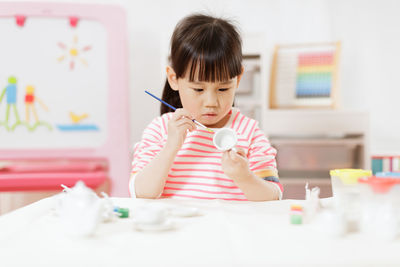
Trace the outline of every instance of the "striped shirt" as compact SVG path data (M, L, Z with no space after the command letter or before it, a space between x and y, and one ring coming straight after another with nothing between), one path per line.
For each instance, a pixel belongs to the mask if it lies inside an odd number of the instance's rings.
M169 172L161 197L207 199L216 199L246 201L247 199L241 190L222 170L221 164L222 154L213 144L213 133L199 128L187 134L185 141L178 153ZM237 109L233 107L230 117L225 127L232 128L237 133L238 141L236 147L244 150L247 156L250 170L254 172L261 179L265 177L277 177L276 160L275 161L276 151L270 144L264 133L258 126L258 122L244 115ZM152 121L144 131L141 141L135 144L132 166L132 173L135 174L144 168L160 151L164 146L167 140L168 130L168 122L172 117L172 113L166 113ZM277 178L264 181L274 183L279 189L281 199L283 189ZM133 175L129 187L131 195L135 196L134 181L135 175Z

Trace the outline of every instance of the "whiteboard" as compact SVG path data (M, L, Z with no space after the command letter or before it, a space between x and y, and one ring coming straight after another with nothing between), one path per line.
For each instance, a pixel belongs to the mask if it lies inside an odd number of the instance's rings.
M108 85L107 52L107 31L100 22L92 20L80 20L77 27L71 27L67 18L54 18L28 17L23 28L17 25L14 17L0 18L0 31L1 35L0 50L0 96L3 95L0 104L0 148L29 148L85 148L100 147L107 139L107 106L109 94ZM13 102L13 93L15 97Z

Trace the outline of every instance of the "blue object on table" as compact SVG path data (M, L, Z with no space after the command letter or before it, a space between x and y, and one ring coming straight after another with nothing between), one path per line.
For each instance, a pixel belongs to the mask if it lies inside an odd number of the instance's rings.
M372 161L372 170L373 174L375 174L383 171L383 159L381 158L373 158Z
M374 175L377 177L387 177L396 178L400 178L400 172L378 172Z

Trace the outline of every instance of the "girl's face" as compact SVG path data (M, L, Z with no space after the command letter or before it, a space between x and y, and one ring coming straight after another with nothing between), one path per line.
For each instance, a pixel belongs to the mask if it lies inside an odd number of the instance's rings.
M219 82L203 82L197 81L189 82L188 71L184 78L177 79L175 73L172 68L168 67L167 72L168 80L173 90L179 91L179 93L183 108L189 111L196 120L210 128L219 128L225 126L225 125L229 119L229 113L232 107L236 90L239 84L242 75L239 75L230 80Z

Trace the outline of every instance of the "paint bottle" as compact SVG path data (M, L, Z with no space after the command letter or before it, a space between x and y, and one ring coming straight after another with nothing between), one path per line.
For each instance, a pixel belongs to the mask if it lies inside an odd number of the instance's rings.
M296 225L301 225L303 222L303 207L300 205L293 204L290 208L290 223Z

